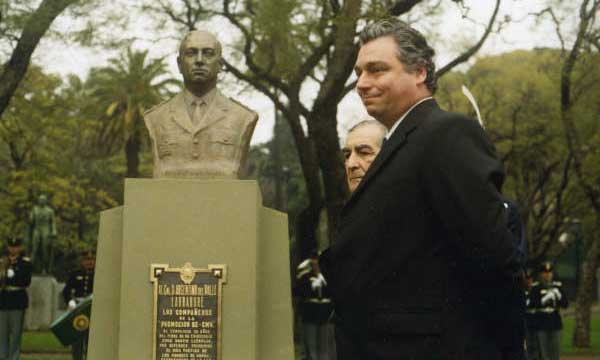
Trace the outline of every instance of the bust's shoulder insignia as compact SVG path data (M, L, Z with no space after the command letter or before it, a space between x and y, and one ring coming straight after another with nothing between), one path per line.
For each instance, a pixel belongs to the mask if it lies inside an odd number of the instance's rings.
M227 99L229 100L238 107L241 108L240 110L256 115L258 115L256 112L240 102L234 99L230 98Z
M167 99L152 107L144 111L144 116L146 116L152 113L161 108L172 99Z
M538 286L539 284L539 282L538 281L534 281L531 285L532 286Z
M553 281L553 285L560 286L562 286L562 282L560 281Z
M24 256L23 255L22 260L27 262L31 262L31 259L28 257Z

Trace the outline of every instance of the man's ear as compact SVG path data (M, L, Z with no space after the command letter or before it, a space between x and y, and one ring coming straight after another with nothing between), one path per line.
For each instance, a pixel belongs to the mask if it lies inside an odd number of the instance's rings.
M419 85L420 84L425 83L427 76L427 70L425 66L423 65L414 70L417 77L417 81Z

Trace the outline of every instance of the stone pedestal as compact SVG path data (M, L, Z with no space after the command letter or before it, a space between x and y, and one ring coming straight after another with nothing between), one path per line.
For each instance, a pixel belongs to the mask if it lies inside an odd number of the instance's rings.
M60 309L61 301L61 294L64 284L58 283L54 277L48 276L33 276L31 284L27 290L29 298L29 307L25 313L24 326L24 330L47 330L52 322L62 313Z
M263 207L259 188L255 181L209 180L127 179L125 185L125 205L102 213L100 225L88 356L90 360L121 359L151 360L153 339L153 286L150 280L150 264L169 264L173 267L181 267L187 262L198 268L206 268L211 264L224 264L227 268L227 281L222 290L221 353L218 360L243 360L294 359L292 325L291 292L289 274L289 245L286 215Z

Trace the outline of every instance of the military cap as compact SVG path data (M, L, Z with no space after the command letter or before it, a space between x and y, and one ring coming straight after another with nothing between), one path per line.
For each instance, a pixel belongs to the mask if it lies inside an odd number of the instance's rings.
M21 237L13 237L8 239L8 246L22 246L23 244L23 238Z
M84 249L86 250L82 250L79 255L80 255L81 258L95 258L96 254L96 253L94 249Z
M547 260L540 265L540 272L552 272L553 270L553 264Z
M92 249L84 249L79 251L79 257L84 258L92 258L96 257L96 250Z

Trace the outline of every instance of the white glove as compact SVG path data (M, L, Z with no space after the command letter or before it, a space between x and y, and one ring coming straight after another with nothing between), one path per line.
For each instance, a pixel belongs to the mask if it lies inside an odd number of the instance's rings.
M320 289L325 285L327 285L327 283L325 279L322 274L318 274L316 277L312 277L310 278L311 284L311 289L314 291L318 289Z
M558 288L554 288L550 291L553 293L554 293L555 297L556 300L560 300L562 297L562 296Z
M299 279L303 276L311 272L312 270L311 263L311 259L307 259L303 261L298 265L297 270L296 278Z
M10 267L7 271L7 277L9 278L13 278L15 275L15 271L11 268Z
M541 301L542 305L547 305L547 304L556 300L556 295L554 291L551 290L542 297Z
M72 299L68 303L68 309L70 310L74 309L77 305L76 301Z

